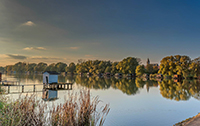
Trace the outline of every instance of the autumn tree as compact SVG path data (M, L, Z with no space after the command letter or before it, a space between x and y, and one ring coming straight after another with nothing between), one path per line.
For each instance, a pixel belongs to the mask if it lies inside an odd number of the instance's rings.
M189 68L189 66L191 62L191 61L190 57L186 56L174 55L176 56L169 56L165 57L161 60L160 69L158 72L159 73L167 75L171 75L170 76L174 74L182 75L187 76Z
M127 58L126 58L119 62L116 66L116 67L120 73L126 74L131 73L129 74L134 73L135 73L135 70L138 65L139 65L138 60L137 58L133 57L129 57Z
M37 64L38 65L34 67L34 71L44 72L47 66L47 64L42 62L41 62Z
M139 65L136 67L135 74L136 72L136 76L141 76L145 73L145 69L144 65Z
M65 67L66 69L67 65L66 63L58 62L59 63L55 64L55 70L58 72L65 72Z
M75 69L76 69L76 65L72 62L73 63L70 63L68 67L66 67L65 71L68 72L74 73Z

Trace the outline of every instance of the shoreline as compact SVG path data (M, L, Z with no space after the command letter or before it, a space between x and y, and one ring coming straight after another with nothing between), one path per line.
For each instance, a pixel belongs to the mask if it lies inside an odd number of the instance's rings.
M190 117L184 120L173 125L174 126L199 126L200 124L200 113L198 113L198 114L192 117Z

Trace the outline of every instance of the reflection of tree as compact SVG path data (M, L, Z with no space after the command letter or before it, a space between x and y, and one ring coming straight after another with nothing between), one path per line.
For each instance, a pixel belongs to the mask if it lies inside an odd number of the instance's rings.
M137 87L139 88L143 88L146 83L147 92L149 92L149 88L154 86L155 87L156 87L158 86L158 82L156 81L151 80L145 81L142 80L144 79L137 77L135 81Z
M76 81L77 85L79 85L94 89L109 89L111 85L114 89L118 89L122 91L122 92L127 94L128 95L132 95L137 93L138 89L135 84L135 80L128 79L122 78L124 79L108 78L91 77L87 78L85 77L81 77L77 76L75 81Z
M19 73L15 74L7 75L8 76L14 76L12 77L17 78L21 83L21 80L28 79L28 80L32 80L34 83L35 81L42 82L43 80L43 76L39 74L26 74L22 73L24 74Z
M145 80L144 82L143 79L138 77L135 79L136 86L139 88L143 88L145 84Z
M115 87L120 90L124 93L126 93L128 95L133 95L137 93L138 89L136 86L135 81L135 80L123 78L124 79L117 79L113 78L113 79L115 82L116 83L112 83L112 87Z
M190 87L189 91L192 96L197 99L200 100L200 84L198 80L192 80L194 81L189 81L190 85Z
M88 77L90 78L84 77L76 76L75 81L77 85L85 86L86 87L93 89L108 89L110 87L110 83L105 81L105 80L104 78L94 77Z
M190 85L187 80L184 80L182 84L181 82L176 83L172 81L174 80L164 80L161 82L159 82L160 88L160 92L162 95L164 97L173 100L171 99L179 101L180 100L188 100L190 98L190 94L189 91Z
M75 80L75 77L73 76L58 76L58 82L63 82L64 83L68 82L73 84Z
M155 87L159 86L158 85L158 82L157 81L149 80L145 82L147 83L146 84L147 92L149 92L149 88L154 86Z

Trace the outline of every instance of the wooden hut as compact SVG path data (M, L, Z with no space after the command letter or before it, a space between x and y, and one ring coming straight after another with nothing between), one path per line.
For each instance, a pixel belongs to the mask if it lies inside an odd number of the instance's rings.
M43 73L43 84L54 84L58 83L58 74L60 74L54 71L47 71Z

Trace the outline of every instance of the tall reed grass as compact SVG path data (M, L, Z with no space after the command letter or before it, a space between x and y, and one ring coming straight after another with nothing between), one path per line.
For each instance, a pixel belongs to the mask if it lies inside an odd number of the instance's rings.
M0 124L4 126L27 126L32 125L37 126L35 125L41 126L45 124L45 117L44 112L46 108L46 104L42 101L37 100L35 95L31 95L30 98L27 94L24 98L21 97L14 102L9 102L5 100L7 99L0 98L5 102L1 102L3 103L3 107L0 110Z
M76 95L70 94L69 95L69 99L63 104L61 104L56 107L55 106L51 112L50 111L51 119L49 120L53 121L50 123L54 126L60 125L65 126L67 125L72 126L94 126L98 125L102 126L108 113L110 109L108 104L107 103L104 107L98 108L97 107L100 101L98 96L94 98L91 101L90 93L89 89L88 91L82 90L79 95L75 94Z
M0 125L11 126L43 126L47 125L54 126L94 126L98 125L102 126L110 109L108 104L102 107L97 107L100 101L98 96L91 99L90 92L89 90L81 90L79 94L72 94L74 93L68 94L69 98L65 100L64 104L61 104L57 106L54 106L50 111L47 111L47 104L41 100L37 100L37 98L34 94L30 96L26 95L25 97L20 97L14 102L8 102L9 100L5 97L0 96Z

